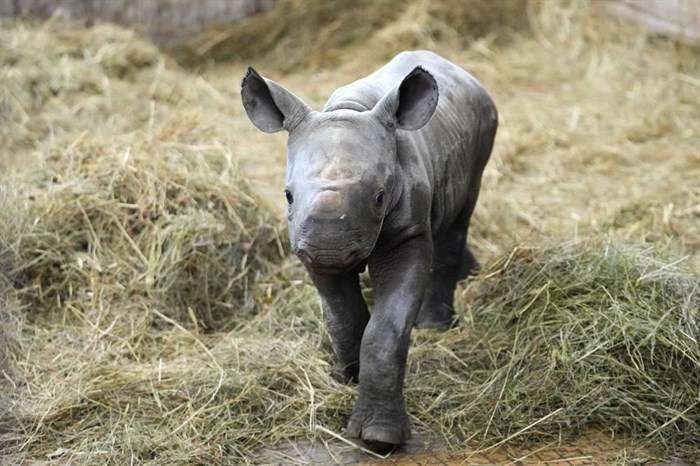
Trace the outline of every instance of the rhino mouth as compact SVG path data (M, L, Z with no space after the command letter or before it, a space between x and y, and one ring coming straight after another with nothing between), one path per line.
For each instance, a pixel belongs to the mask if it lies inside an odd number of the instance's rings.
M324 266L313 266L307 265L308 268L313 272L319 275L330 275L348 273L354 271L363 265L364 260L360 260L355 263L344 267Z
M295 252L303 264L314 273L327 275L328 274L336 274L350 272L361 264L366 258L365 251L359 248L355 248L349 251L325 250L321 250L310 248L305 245L300 245Z

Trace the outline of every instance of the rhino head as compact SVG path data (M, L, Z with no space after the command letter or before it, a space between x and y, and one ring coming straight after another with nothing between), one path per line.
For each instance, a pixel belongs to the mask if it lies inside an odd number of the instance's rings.
M336 110L314 111L300 99L279 84L262 76L250 67L242 83L242 100L247 115L257 128L268 133L288 130L286 185L284 192L288 206L289 234L293 251L310 270L319 274L340 273L350 271L368 258L378 239L385 217L398 203L402 193L402 174L397 155L396 130L414 131L424 127L434 113L438 99L437 85L433 77L418 66L405 76L401 82L381 97L371 109L365 109L353 101Z

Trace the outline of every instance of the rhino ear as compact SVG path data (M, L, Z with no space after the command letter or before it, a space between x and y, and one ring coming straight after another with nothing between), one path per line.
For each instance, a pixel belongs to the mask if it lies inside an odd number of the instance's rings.
M384 96L375 106L373 111L379 119L397 128L411 131L420 129L427 124L434 112L438 102L439 94L437 82L431 74L421 67L416 67L403 79L401 83Z
M283 129L290 131L312 111L304 102L278 83L263 77L250 66L247 73L242 82L241 95L244 108L249 118L256 127L264 132L271 133L277 132Z

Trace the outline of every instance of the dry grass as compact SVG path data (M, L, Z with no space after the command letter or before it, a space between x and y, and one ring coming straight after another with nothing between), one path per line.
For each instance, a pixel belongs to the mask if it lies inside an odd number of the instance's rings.
M658 260L645 251L591 243L536 250L518 248L494 263L474 285L464 289L459 301L464 311L464 327L445 336L418 341L411 358L416 399L422 404L415 408L416 417L442 427L446 439L456 430L496 445L513 440L522 444L563 435L567 437L595 424L613 432L636 435L642 443L680 457L694 458L700 450L699 419L700 353L697 338L700 333L700 280L683 269ZM444 376L449 373L449 390L427 390L445 385ZM409 381L409 399L414 389Z
M24 149L40 158L41 170L26 173L34 182L11 186L14 211L5 224L7 241L2 255L10 257L12 274L25 285L20 292L39 313L67 308L82 314L105 300L109 302L138 295L161 304L169 315L181 321L192 319L210 328L221 319L241 321L256 310L251 286L268 267L286 254L279 221L257 204L232 152L218 141L213 125L203 120L202 113L186 107L203 96L207 89L201 83L165 69L167 60L131 33L105 26L63 38L47 31L49 24L38 30L18 25L14 35L8 34L7 64L4 68L3 95L7 153ZM31 124L22 124L22 115L31 119ZM18 158L13 163L26 165L28 161ZM95 44L94 37L103 37L103 44ZM42 46L54 53L41 53Z
M528 22L523 10L524 2L517 0L501 0L497 3L486 0L472 0L468 3L457 0L444 0L440 2L400 2L393 0L360 0L351 2L336 0L306 2L302 0L281 0L276 7L237 26L212 29L174 48L171 52L180 62L189 66L205 66L214 62L263 60L281 71L312 70L337 67L355 53L365 60L370 57L375 60L378 52L387 59L399 51L417 47L426 40L433 42L449 42L453 45L464 45L470 40L487 35L497 27L503 30L523 28ZM384 47L370 49L365 46L355 49L358 44L366 44L366 38L386 29L392 30ZM420 24L416 24L415 15L420 16Z
M3 22L0 37L0 396L0 447L6 463L215 464L255 460L257 451L289 438L328 438L327 430L341 433L356 390L334 381L330 346L314 291L297 261L288 254L281 218L284 135L261 135L244 119L237 88L246 62L210 63L240 56L319 107L334 87L367 73L400 48L429 46L470 70L493 92L503 120L471 231L471 241L486 267L481 276L458 290L457 306L463 325L444 334L416 332L410 356L406 395L416 431L458 449L531 443L560 436L565 439L594 426L630 438L628 453L610 452L609 461L621 463L678 456L695 462L699 448L700 324L700 67L696 51L609 21L583 3L529 2L526 8L486 1L467 11L430 1L385 1L347 12L349 3L314 2L310 13L293 2L231 30L216 32L218 40L196 46L199 75L186 70L133 33L107 25L78 31L56 25Z

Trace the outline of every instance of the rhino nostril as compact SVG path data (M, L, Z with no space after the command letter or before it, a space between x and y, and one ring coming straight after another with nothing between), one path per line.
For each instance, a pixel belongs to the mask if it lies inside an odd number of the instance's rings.
M355 249L346 254L342 257L342 260L344 264L349 265L355 262L360 258L361 250L359 249Z
M296 253L299 258L304 262L308 264L309 264L313 263L314 259L312 255L303 247L302 248L301 246L297 248Z

